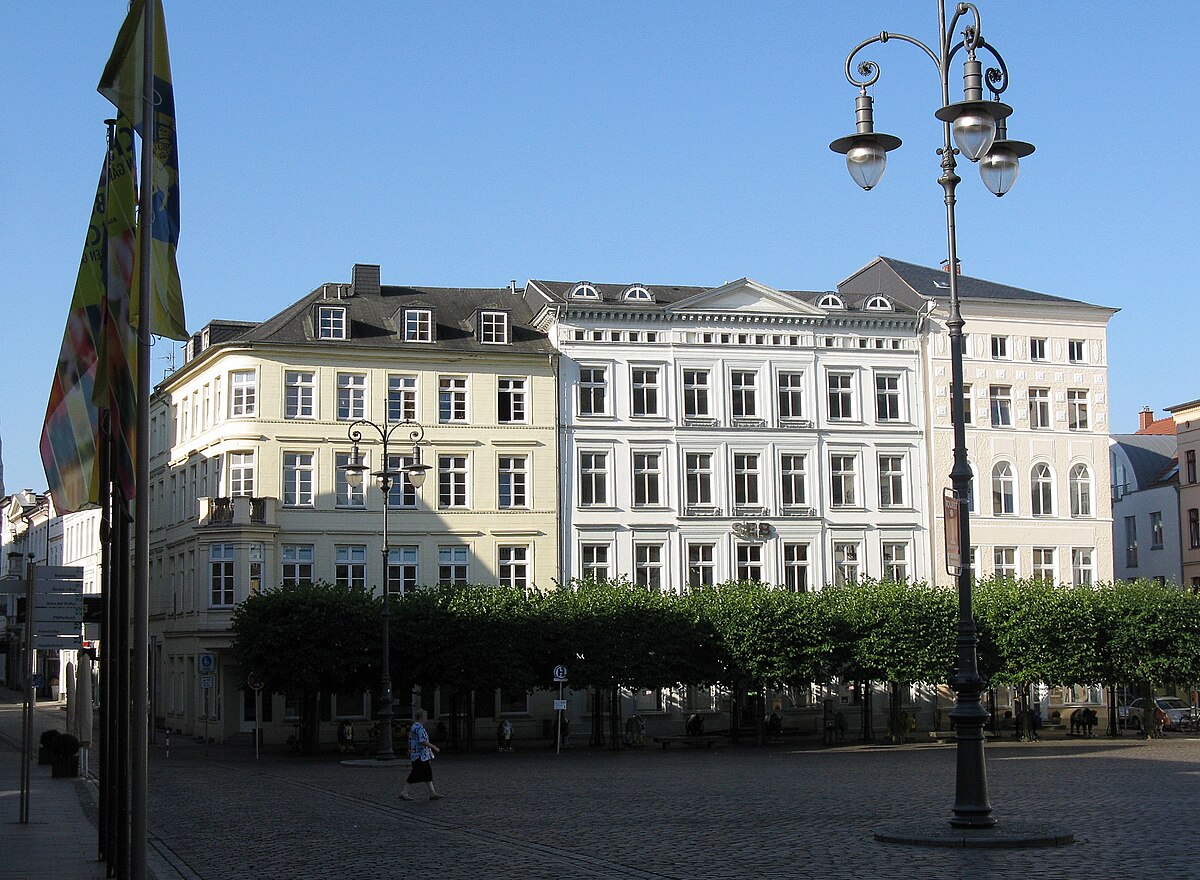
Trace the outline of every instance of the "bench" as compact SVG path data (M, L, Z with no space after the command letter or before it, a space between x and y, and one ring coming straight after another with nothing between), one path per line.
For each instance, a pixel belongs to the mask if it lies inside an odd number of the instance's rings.
M661 736L653 737L653 741L661 744L664 750L676 742L681 743L690 747L698 747L703 746L710 749L721 738L717 736L693 735L673 735L671 736Z

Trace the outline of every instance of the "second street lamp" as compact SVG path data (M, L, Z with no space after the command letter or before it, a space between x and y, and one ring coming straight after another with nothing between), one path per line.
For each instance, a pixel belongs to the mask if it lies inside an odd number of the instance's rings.
M390 673L390 596L388 518L391 491L403 479L416 490L422 485L429 466L422 463L420 457L420 444L424 434L422 426L414 422L396 422L380 426L369 420L361 419L348 426L348 437L352 443L352 449L346 464L341 467L348 485L353 488L361 487L368 469L359 447L362 440L362 428L369 428L378 434L381 444L381 469L370 473L377 479L382 492L382 609L381 613L382 645L381 690L377 715L380 727L379 743L376 758L381 761L390 761L395 759L392 734L392 683ZM388 446L393 434L398 431L408 431L407 441L412 447L411 461L393 470Z

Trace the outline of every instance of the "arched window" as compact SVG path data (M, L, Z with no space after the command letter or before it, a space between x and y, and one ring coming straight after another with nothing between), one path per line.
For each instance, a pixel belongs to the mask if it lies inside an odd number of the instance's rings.
M1002 461L995 465L992 472L993 515L1015 515L1015 493L1013 473L1011 465Z
M1090 472L1087 465L1081 463L1074 466L1071 471L1069 477L1071 517L1092 517L1092 482Z
M569 293L569 298L576 299L599 300L600 298L598 291L593 285L587 282L580 282L573 287Z
M1049 466L1044 463L1035 464L1031 471L1031 511L1034 516L1053 516L1053 477Z
M845 309L844 303L840 297L832 293L827 293L821 297L817 305L822 308L835 309Z
M645 286L639 285L633 285L626 289L623 294L623 300L630 302L654 302L653 296Z
M867 302L865 308L870 311L891 311L893 307L888 299L881 295L874 295Z

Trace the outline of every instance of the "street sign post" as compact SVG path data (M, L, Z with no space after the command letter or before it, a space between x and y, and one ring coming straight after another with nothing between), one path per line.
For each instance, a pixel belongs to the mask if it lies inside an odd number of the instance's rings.
M568 671L566 666L561 664L554 667L553 672L553 681L559 684L559 694L553 708L557 711L556 740L556 754L560 754L563 742L562 732L563 728L564 712L566 708L566 702L563 691L564 684L568 679Z

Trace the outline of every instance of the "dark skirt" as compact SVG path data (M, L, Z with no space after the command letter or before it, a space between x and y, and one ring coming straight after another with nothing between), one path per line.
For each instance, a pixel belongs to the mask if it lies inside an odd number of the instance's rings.
M411 771L407 778L407 783L418 783L431 782L433 778L431 761L425 761L415 760L411 762Z

